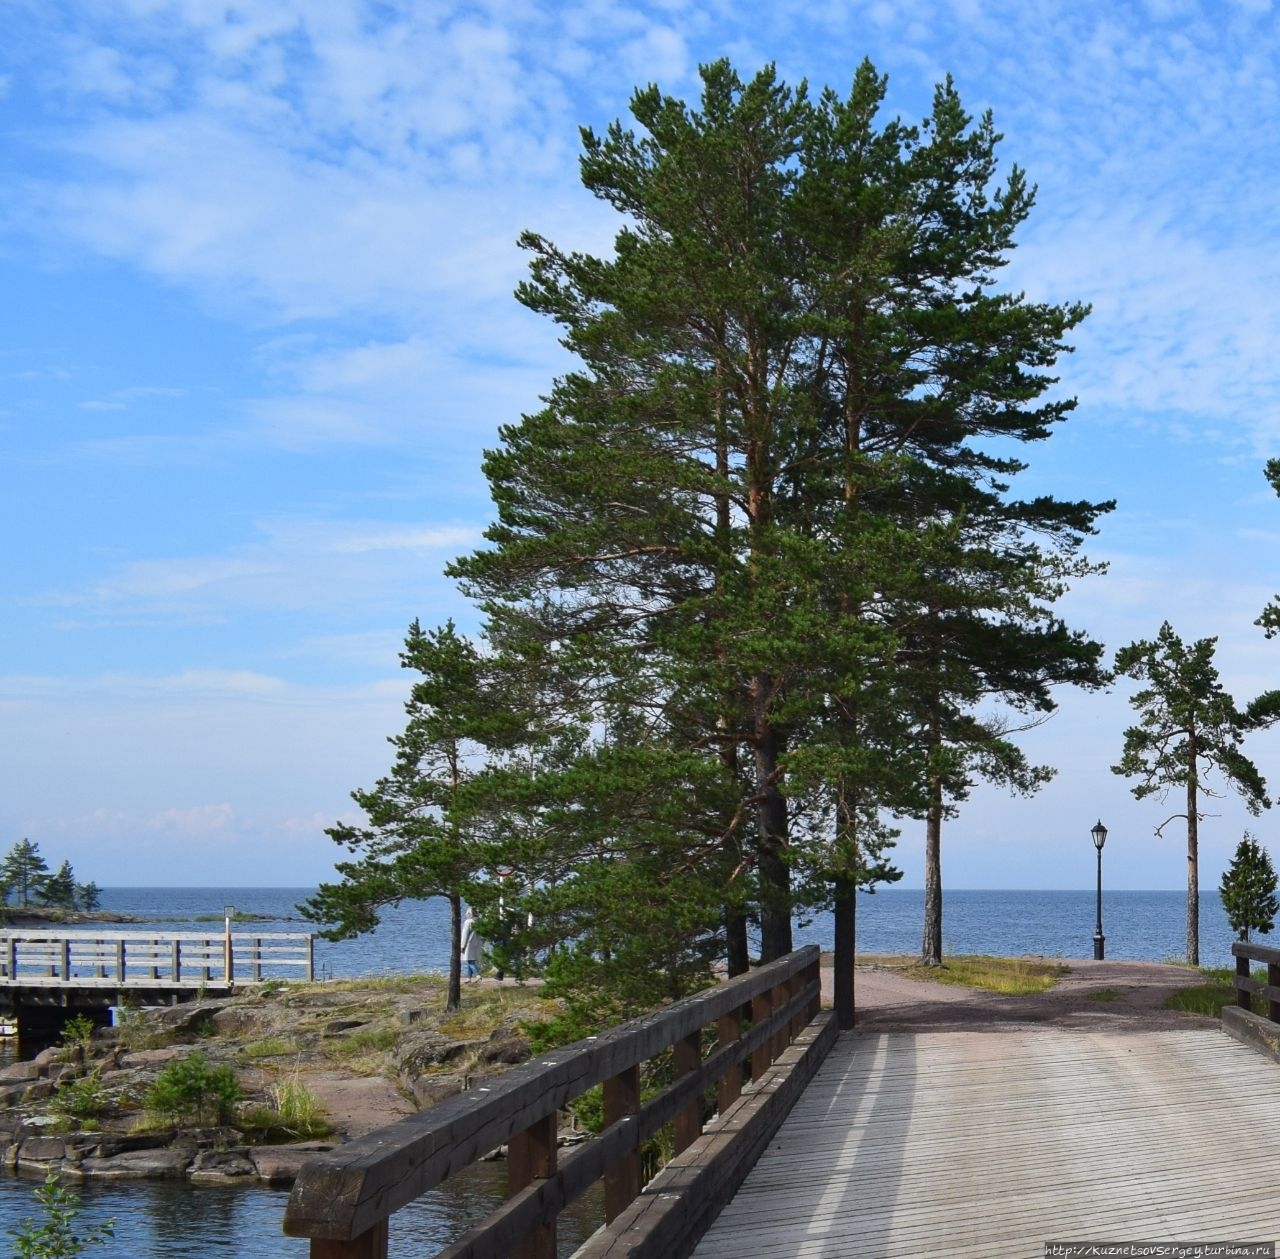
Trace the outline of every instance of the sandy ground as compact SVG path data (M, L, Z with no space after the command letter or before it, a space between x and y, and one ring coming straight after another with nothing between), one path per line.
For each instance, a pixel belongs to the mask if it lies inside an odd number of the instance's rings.
M886 965L858 965L855 974L855 1025L882 1030L1013 1030L1036 1026L1121 1031L1177 1030L1218 1026L1218 1020L1160 1008L1171 992L1200 983L1199 974L1184 967L1158 963L1114 961L1071 960L1069 973L1041 995L1007 996L969 988L912 979ZM831 971L824 967L822 974L824 1003L832 1000ZM1116 994L1112 999L1101 999L1096 995L1104 992Z

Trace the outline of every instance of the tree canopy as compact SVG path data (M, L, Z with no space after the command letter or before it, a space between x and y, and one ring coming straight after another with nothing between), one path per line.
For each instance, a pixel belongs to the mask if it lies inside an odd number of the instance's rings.
M1271 931L1280 905L1276 898L1277 876L1268 853L1247 831L1239 844L1229 867L1223 874L1220 886L1220 897L1231 928L1241 940L1248 941L1252 930L1264 935Z
M1216 773L1226 786L1237 792L1254 815L1270 805L1263 776L1241 750L1245 734L1256 724L1223 687L1214 661L1216 638L1204 638L1186 646L1166 620L1154 640L1138 640L1116 652L1116 673L1146 684L1129 700L1140 720L1125 731L1122 756L1112 772L1138 779L1131 789L1137 800L1156 795L1163 801L1173 789L1183 790L1185 806L1155 828L1158 835L1169 822L1182 817L1186 821L1188 871L1186 947L1188 963L1199 965L1199 916L1198 845L1201 798L1222 795L1212 775Z
M754 929L765 961L790 950L795 912L832 905L848 927L856 889L899 877L890 859L895 817L929 818L935 877L941 818L980 776L1032 791L1050 771L1024 762L1013 728L1052 709L1056 683L1099 684L1101 648L1057 619L1051 608L1071 580L1095 570L1078 552L1106 504L1013 495L1024 449L1045 440L1075 405L1052 391L1052 369L1086 307L1033 301L997 283L1035 196L1019 168L999 174L993 119L967 115L949 79L918 126L882 116L886 80L864 61L845 96L785 85L770 66L746 82L723 60L703 67L696 106L645 87L631 99L632 124L582 132L582 183L620 216L611 252L597 257L525 233L531 268L517 298L558 325L575 366L552 384L540 410L502 427L484 466L498 514L481 548L450 566L485 618L467 667L484 672L490 713L508 713L507 743L482 740L471 780L442 795L407 726L391 777L356 797L371 825L329 832L363 855L309 910L356 930L375 904L464 878L490 940L512 921L553 982L581 998L651 1002L703 981L717 959L743 971ZM451 714L451 691L435 702L438 722Z

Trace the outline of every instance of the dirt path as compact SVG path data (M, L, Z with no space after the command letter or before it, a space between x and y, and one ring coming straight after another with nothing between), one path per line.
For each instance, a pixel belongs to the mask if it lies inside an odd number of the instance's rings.
M1217 1026L1219 1020L1161 1008L1166 998L1179 989L1198 985L1199 976L1188 968L1159 963L1071 960L1069 973L1043 994L1011 997L975 989L912 979L887 965L858 965L855 976L856 1025L881 1030L944 1030L949 1028L996 1031L1021 1029L1037 1025L1095 1030L1136 1031L1192 1029ZM831 971L822 969L824 1002L832 1000Z

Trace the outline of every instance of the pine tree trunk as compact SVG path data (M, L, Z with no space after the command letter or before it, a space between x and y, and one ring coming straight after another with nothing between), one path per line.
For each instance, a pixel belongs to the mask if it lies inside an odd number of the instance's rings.
M940 848L943 815L942 783L939 776L931 774L929 786L929 801L926 820L924 880L924 925L921 960L930 966L940 964L942 959L942 937L943 903L941 875Z
M760 889L761 962L770 962L792 951L790 872L785 856L787 827L786 802L778 787L778 763L783 740L765 714L774 681L766 675L757 675L753 684L756 725L755 755L756 816Z
M1198 843L1197 784L1195 772L1195 745L1193 737L1191 744L1192 770L1188 777L1187 796L1188 881L1187 886L1187 958L1189 965L1199 966L1198 933Z
M837 1025L840 1030L851 1030L855 1024L856 881L837 878L834 900L834 929L833 994Z
M461 1002L461 944L462 922L461 897L456 893L450 893L447 897L450 909L450 959L446 1007L447 1011L459 1009Z

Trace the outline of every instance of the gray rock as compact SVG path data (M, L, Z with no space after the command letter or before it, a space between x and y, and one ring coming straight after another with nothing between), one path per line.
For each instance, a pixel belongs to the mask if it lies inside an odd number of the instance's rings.
M530 1047L527 1042L518 1036L507 1035L499 1039L491 1039L480 1051L480 1060L486 1063L514 1065L525 1061L532 1056Z
M47 1136L29 1138L21 1142L18 1154L19 1166L34 1166L41 1167L62 1161L67 1155L66 1145L61 1137Z
M205 1150L198 1154L188 1171L188 1178L195 1183L223 1183L257 1177L258 1173L255 1165L243 1150Z
M42 1073L41 1066L33 1060L31 1061L16 1062L0 1069L0 1082L23 1081L32 1081L40 1078Z
M83 1174L97 1178L114 1179L136 1178L167 1179L183 1178L194 1157L194 1152L189 1148L157 1148L123 1152L111 1157L86 1159L78 1165Z
M447 1098L465 1091L466 1079L463 1075L439 1075L412 1077L402 1072L399 1078L401 1086L407 1090L420 1108L430 1107Z
M323 1035L327 1037L337 1036L368 1025L368 1020L356 1018L337 1018L329 1021L323 1028Z
M405 1038L400 1047L400 1068L412 1077L431 1067L448 1064L483 1049L487 1042L482 1040L460 1041L440 1033L425 1030Z
M136 1051L122 1055L120 1061L121 1069L131 1069L163 1066L171 1062L185 1058L197 1051L195 1046L188 1045Z
M260 1179L269 1184L290 1184L295 1180L302 1165L320 1152L334 1148L332 1143L315 1141L279 1146L267 1146L252 1148L248 1153Z

